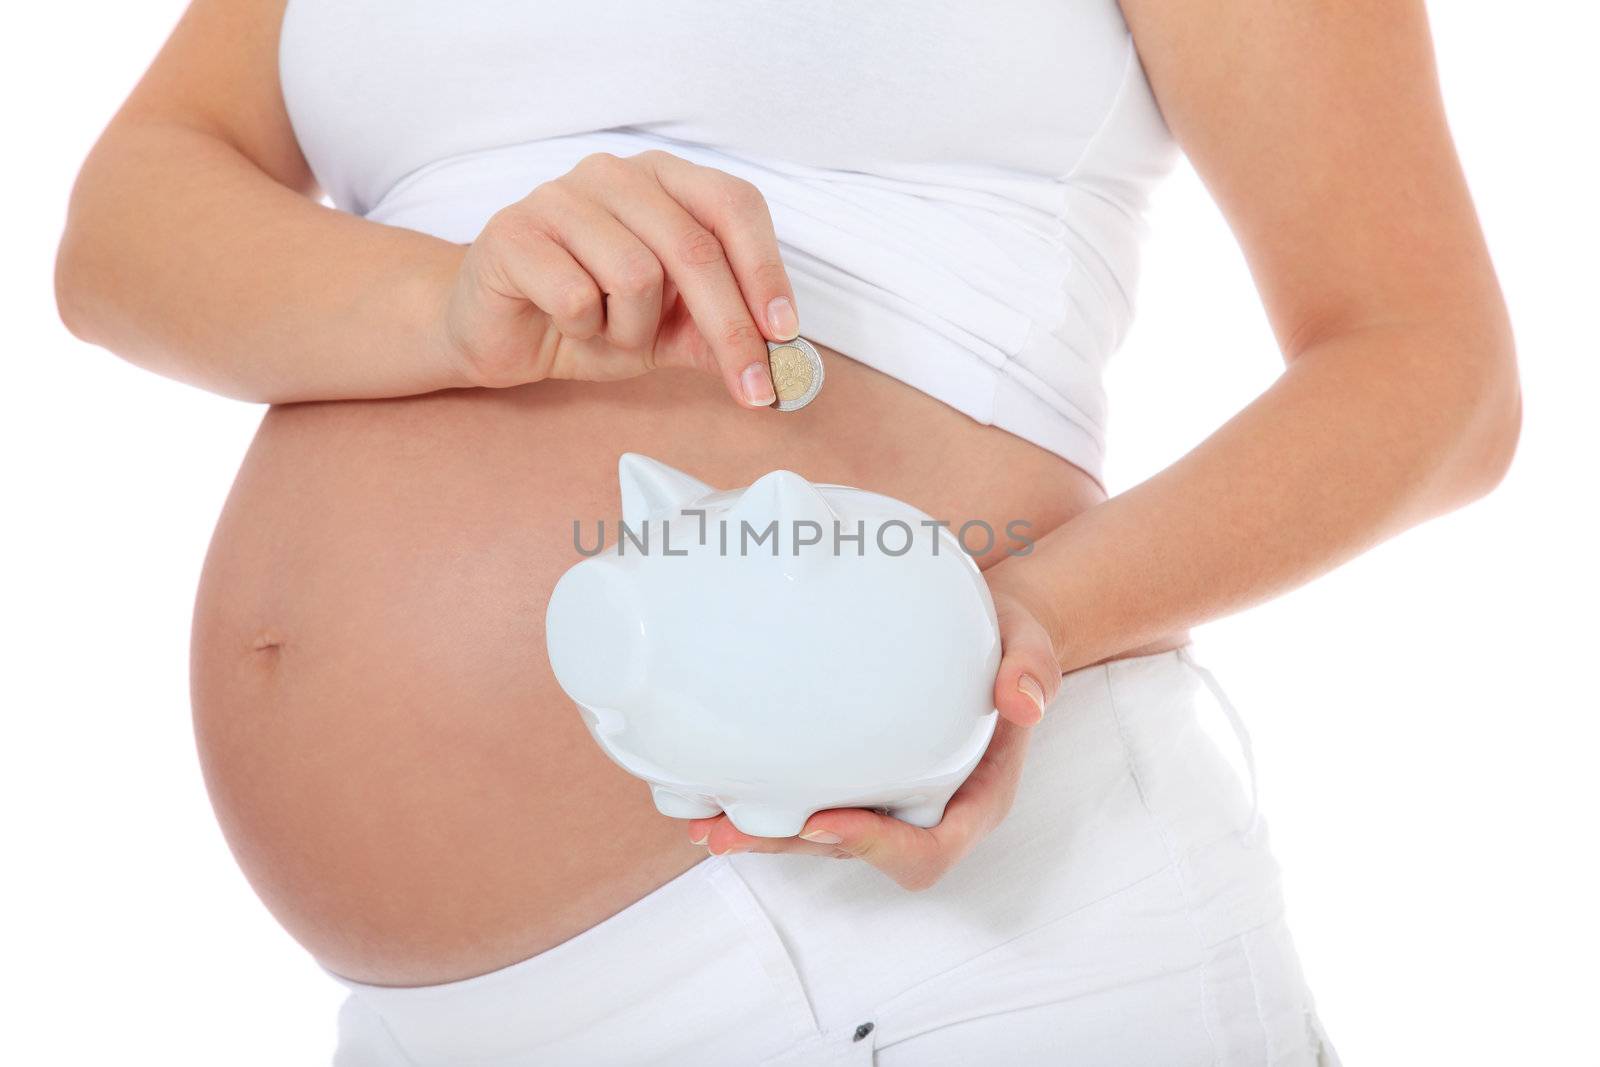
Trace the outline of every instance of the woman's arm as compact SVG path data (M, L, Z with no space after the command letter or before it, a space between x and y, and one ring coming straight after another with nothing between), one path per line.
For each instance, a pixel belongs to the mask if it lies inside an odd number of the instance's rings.
M1121 0L1165 116L1230 220L1246 252L1289 367L1274 386L1184 458L1154 478L1082 515L985 572L1001 614L1003 648L994 701L1005 715L985 760L957 793L939 826L924 830L871 811L840 809L816 813L798 840L749 839L723 818L691 822L690 836L716 854L737 850L852 856L867 860L910 889L932 885L1007 813L1020 772L1027 734L1060 687L1050 660L1066 671L1085 666L1274 595L1314 577L1388 536L1488 491L1509 465L1521 421L1519 393L1507 316L1445 124L1422 6L1413 0Z
M71 331L149 369L228 395L261 401L421 393L451 384L444 363L423 342L462 257L460 248L416 232L376 225L321 206L283 108L277 73L277 43L283 0L236 3L202 0L188 10L154 63L95 145L74 189L57 266L58 304Z
M407 395L456 386L506 386L553 377L601 379L631 376L662 365L688 365L720 374L735 400L755 408L772 402L765 341L791 338L799 327L766 206L752 185L658 152L622 160L598 156L501 211L467 249L411 230L373 223L321 206L284 109L276 52L284 0L197 0L92 151L74 191L57 265L57 296L63 320L75 334L151 369L233 397L270 402Z
M1270 389L1175 465L1041 539L1031 555L1009 559L990 572L991 583L1025 602L1045 625L1066 670L1100 661L1159 636L1245 607L1305 582L1393 534L1481 495L1497 484L1510 462L1520 426L1520 397L1507 315L1446 126L1423 6L1416 0L1207 0L1181 4L1122 0L1166 120L1226 214L1245 252L1288 366Z

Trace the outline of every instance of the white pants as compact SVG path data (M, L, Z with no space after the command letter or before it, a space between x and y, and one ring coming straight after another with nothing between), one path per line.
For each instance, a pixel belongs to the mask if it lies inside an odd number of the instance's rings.
M1248 793L1208 723L1225 723L1220 693L1184 651L1126 660L1073 673L1036 733L1014 807L1007 820L932 890L909 894L864 863L795 855L739 854L708 859L601 924L536 957L480 977L438 986L400 989L353 985L341 1015L336 1067L605 1067L611 1065L940 1067L981 1063L1178 1067L1191 1064L1334 1064L1283 921L1277 871Z

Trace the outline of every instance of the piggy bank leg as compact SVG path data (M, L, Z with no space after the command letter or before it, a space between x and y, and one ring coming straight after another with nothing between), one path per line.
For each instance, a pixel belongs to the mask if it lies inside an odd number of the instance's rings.
M653 800L658 811L665 816L678 819L696 819L713 817L721 812L721 808L703 798L691 796L657 785L651 785Z
M750 836L774 838L792 837L798 835L813 812L809 809L800 809L769 806L758 804L731 804L726 808L729 821L741 832Z
M912 825L923 828L930 828L939 824L954 789L937 795L917 794L890 806L888 810L890 815Z

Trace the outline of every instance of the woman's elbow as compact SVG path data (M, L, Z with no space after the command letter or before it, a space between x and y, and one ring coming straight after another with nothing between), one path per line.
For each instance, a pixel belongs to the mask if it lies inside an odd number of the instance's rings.
M118 311L127 294L119 294L116 279L130 271L120 263L112 225L101 206L81 191L85 179L81 176L69 202L66 222L57 248L53 279L57 314L64 327L75 337L85 342L114 350L118 336L125 326Z
M1522 423L1522 397L1514 345L1509 337L1496 344L1479 361L1461 423L1461 445L1459 454L1463 460L1463 502L1479 498L1489 493L1503 481L1510 469L1519 443Z
M1509 382L1497 397L1497 416L1493 429L1489 431L1486 449L1488 455L1484 465L1484 478L1481 493L1486 493L1499 485L1509 471L1519 443L1522 423L1522 396L1514 366L1509 376Z
M84 262L83 237L70 222L58 246L54 267L54 290L57 312L64 327L76 338L93 343L95 331L92 325L92 297L88 291Z

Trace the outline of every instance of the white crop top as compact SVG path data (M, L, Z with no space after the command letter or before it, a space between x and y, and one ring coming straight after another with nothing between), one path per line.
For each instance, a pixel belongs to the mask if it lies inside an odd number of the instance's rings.
M1101 370L1128 326L1146 195L1176 156L1115 0L873 0L588 0L584 3L525 0L289 0L281 33L281 77L289 116L312 171L338 208L460 242L472 241L491 215L598 150L625 155L657 147L752 181L768 200L805 335L904 381L972 417L1032 440L1100 478L1106 416Z

